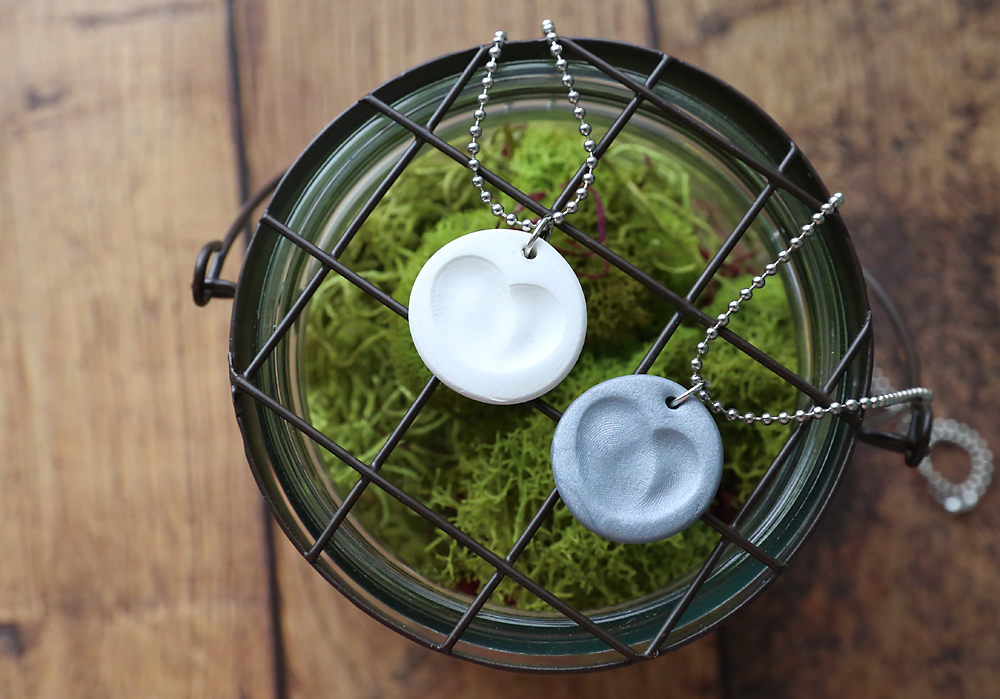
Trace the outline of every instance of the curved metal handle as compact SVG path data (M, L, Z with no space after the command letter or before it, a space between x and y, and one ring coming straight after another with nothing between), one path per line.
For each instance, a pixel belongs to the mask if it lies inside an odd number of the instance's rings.
M917 400L912 403L909 419L909 428L905 437L896 434L862 428L858 435L862 440L873 445L902 452L907 466L916 468L929 453L933 420L931 408L925 401ZM905 351L906 379L912 387L921 385L920 366L913 338L900 313L892 300L871 272L866 267L863 271L865 280L871 292L885 311Z
M192 285L193 298L196 305L205 306L213 298L232 298L235 294L236 285L231 282L210 277L208 271L209 262L213 254L220 252L223 248L223 241L211 241L201 249L196 260Z
M884 432L862 429L860 436L864 441L903 452L908 466L915 467L928 483L928 489L936 501L949 513L960 514L975 508L992 480L993 468L993 455L987 444L975 430L954 420L940 418L934 419L929 405L923 401L915 401L909 415L900 415L904 410L901 405L888 409L884 415L875 419L876 424L898 420L898 430L906 432L906 436ZM887 311L905 349L908 379L915 384L920 383L919 370L915 348L900 314L886 293L870 273L865 269L865 278L880 303ZM963 482L953 482L935 470L930 455L931 448L938 442L949 442L965 450L970 459L970 474ZM893 390L889 381L876 366L871 382L878 392L889 392Z
M204 306L213 298L234 298L237 283L219 279L221 271L229 252L242 229L246 226L253 211L275 190L285 173L283 172L269 181L244 203L222 240L211 241L203 246L196 259L192 289L195 305ZM214 253L214 262L211 261Z

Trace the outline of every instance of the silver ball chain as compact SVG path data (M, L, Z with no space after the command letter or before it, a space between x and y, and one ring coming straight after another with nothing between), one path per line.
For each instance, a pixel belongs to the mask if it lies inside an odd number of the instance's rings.
M568 90L567 99L574 106L573 114L579 121L579 130L585 139L582 147L588 154L585 160L587 170L582 177L582 185L575 191L575 197L564 206L562 211L556 211L540 220L537 224L528 218L519 221L515 214L506 212L502 204L493 201L493 194L484 187L484 179L478 172L481 164L477 157L481 149L477 139L483 135L481 124L486 117L485 105L490 101L488 93L494 82L494 76L507 34L502 30L495 33L489 52L490 59L485 66L487 74L482 80L483 92L477 97L479 105L473 114L475 122L469 130L471 141L466 148L472 157L467 165L473 173L472 184L480 190L481 201L489 207L493 215L503 220L511 227L534 233L530 241L525 245L524 252L527 257L533 257L532 249L536 241L550 225L563 223L566 216L577 212L581 201L589 196L589 188L597 181L594 172L598 164L598 158L593 154L598 144L591 138L592 126L585 120L586 110L579 105L580 93L574 89L574 78L568 73L568 62L562 56L563 49L552 20L543 20L542 25L543 34L549 42L549 52L555 59L555 67L562 75L561 82Z
M835 193L790 242L790 247L779 252L776 261L765 266L764 273L753 278L751 286L740 290L739 298L730 302L726 312L717 316L716 323L707 329L705 340L697 344L697 356L691 360L693 387L670 402L671 407L675 407L692 395L709 404L713 412L723 414L731 421L742 420L748 424L760 423L766 425L777 423L786 425L794 421L801 423L809 419L820 420L828 413L837 414L871 408L882 408L919 399L933 400L933 392L923 387L890 392L880 395L847 400L844 404L833 402L827 407L815 406L808 410L782 411L773 417L768 411L759 416L751 412L741 413L735 408L727 408L720 402L711 400L710 383L699 375L703 367L702 357L708 354L710 342L718 338L720 329L727 326L731 316L739 312L743 303L752 299L754 289L764 288L767 277L776 275L779 265L789 262L793 251L799 249L824 221L826 217L835 213L844 200L842 193ZM588 154L585 161L587 169L573 199L566 204L563 209L541 219L537 224L528 218L519 221L515 214L506 212L502 204L493 201L493 194L486 189L484 179L478 172L481 164L478 158L481 148L477 140L483 133L481 123L486 117L485 105L489 102L489 90L494 84L494 75L507 35L501 30L496 32L489 53L490 58L485 66L487 74L482 80L483 91L477 98L479 105L474 114L474 124L470 128L471 141L466 148L471 156L467 166L473 173L472 183L480 192L481 201L489 207L493 215L504 220L511 227L534 233L524 248L525 256L532 257L532 246L546 228L564 222L565 216L578 212L580 201L586 198L596 179L594 173L599 161L594 154L597 144L591 137L592 126L585 121L586 111L579 104L580 94L574 87L574 78L569 73L553 22L547 19L542 22L542 29L564 86L568 88L567 100L574 105L573 115L580 121L579 131L585 138L583 148Z
M791 238L789 247L779 252L775 262L766 265L763 274L753 277L751 286L740 290L738 298L729 303L726 312L717 316L715 324L707 328L705 339L697 345L697 355L690 362L693 373L691 377L692 388L669 403L669 407L675 407L695 393L701 401L709 405L712 412L725 415L729 421L741 420L748 424L760 423L767 426L776 423L786 425L794 421L800 423L810 420L820 420L828 413L836 415L844 411L849 412L871 408L880 408L920 399L933 400L933 392L922 387L890 392L880 395L848 400L844 403L832 402L827 408L817 405L807 410L798 409L793 412L782 411L775 415L765 411L760 417L751 412L742 413L734 407L727 408L721 401L712 401L710 391L711 384L699 374L703 368L702 357L708 354L711 342L718 338L720 330L728 325L732 316L741 310L742 304L751 300L755 289L760 289L765 286L767 278L777 274L779 265L788 263L794 251L800 249L827 217L833 215L844 201L842 193L836 193L812 216L812 220L801 228L799 235Z

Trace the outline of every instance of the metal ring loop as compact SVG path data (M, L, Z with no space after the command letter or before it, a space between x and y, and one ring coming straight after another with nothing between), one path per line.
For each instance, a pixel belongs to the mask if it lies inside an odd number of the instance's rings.
M667 407L671 409L677 409L683 402L703 388L706 382L700 382L680 395L667 403Z
M927 479L930 492L937 502L943 506L950 514L961 514L975 508L992 480L993 470L993 455L987 444L977 432L966 425L951 419L936 418L933 423L930 446L945 442L952 444L964 450L970 459L970 471L968 476L963 482L953 482L934 469L930 455L925 456L918 467L918 471Z
M538 240L546 231L552 227L552 216L546 216L541 218L536 225L528 242L523 246L522 251L524 255L527 259L533 259L535 255L534 248Z

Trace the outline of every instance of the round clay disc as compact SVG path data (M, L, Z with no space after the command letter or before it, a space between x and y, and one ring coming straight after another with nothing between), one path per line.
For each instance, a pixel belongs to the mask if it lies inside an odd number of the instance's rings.
M586 391L569 406L556 427L551 450L553 473L559 494L573 515L589 530L609 540L624 543L646 543L665 539L690 526L708 509L720 485L723 467L723 449L719 430L708 409L694 396L672 410L666 402L687 389L667 379L646 375L632 375L608 380Z
M578 278L564 258L545 240L537 240L534 259L527 259L521 250L531 237L527 233L505 229L489 229L464 235L439 249L420 270L409 297L409 327L415 348L429 369L443 383L462 395L490 404L513 404L529 401L549 391L565 377L579 357L586 334L586 303Z

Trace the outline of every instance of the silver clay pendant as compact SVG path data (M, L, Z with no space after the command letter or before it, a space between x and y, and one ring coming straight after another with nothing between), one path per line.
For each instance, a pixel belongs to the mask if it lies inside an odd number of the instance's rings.
M723 447L718 427L706 407L699 400L686 400L674 409L666 404L687 390L668 379L646 375L631 375L608 380L586 391L569 406L557 425L550 451L553 473L560 495L572 514L589 530L607 539L622 543L647 543L667 538L690 526L707 510L720 486L723 467Z
M433 374L458 393L489 404L514 404L531 400L549 391L564 378L578 359L586 334L587 319L586 302L577 275L557 250L541 238L534 241L535 255L529 259L524 250L530 236L518 230L488 229L464 235L439 249L420 270L409 297L409 327L416 350Z

